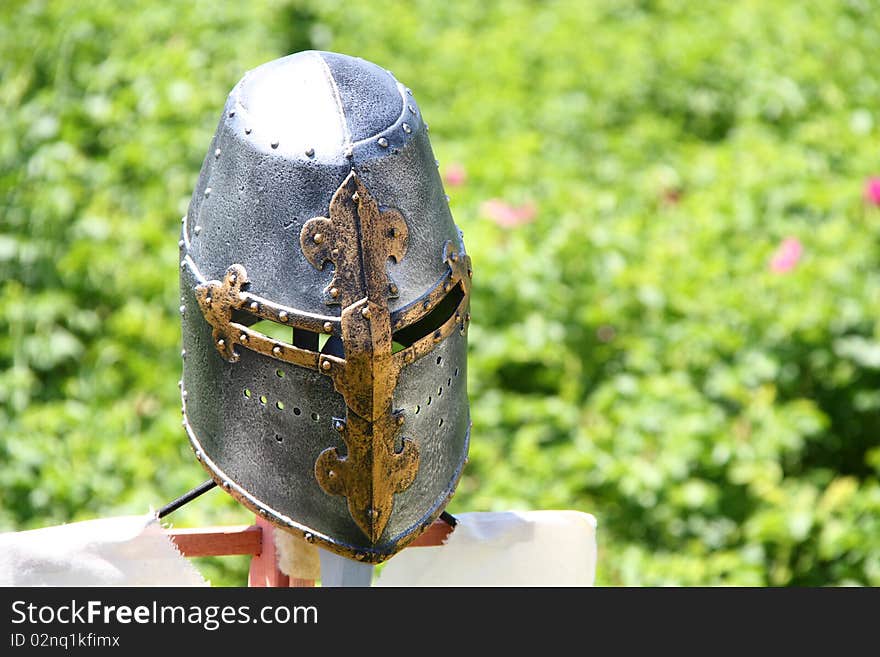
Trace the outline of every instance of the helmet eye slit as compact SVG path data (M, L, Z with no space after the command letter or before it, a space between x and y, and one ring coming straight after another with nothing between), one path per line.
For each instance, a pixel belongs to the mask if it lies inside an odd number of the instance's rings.
M235 309L232 315L231 321L246 327L252 331L284 345L316 353L328 353L342 357L342 353L333 344L327 347L336 337L325 333L318 333L268 319L263 319L244 310Z
M393 341L405 348L410 346L419 340L430 335L445 324L455 313L465 294L460 284L452 287L440 301L424 316L415 322L394 332L392 336Z

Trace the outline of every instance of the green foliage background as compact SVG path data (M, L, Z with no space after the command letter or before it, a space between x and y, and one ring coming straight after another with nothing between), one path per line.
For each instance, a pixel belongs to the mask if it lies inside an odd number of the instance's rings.
M385 66L412 88L424 111L441 167L462 163L468 180L448 190L476 268L469 377L474 423L471 462L450 511L567 507L592 512L599 518L599 584L880 585L880 327L878 321L880 211L862 201L862 182L878 169L880 6L866 0L815 2L678 2L674 1L357 3L337 1L75 3L5 1L0 15L0 530L22 529L155 508L205 479L180 428L178 391L177 240L179 224L227 93L248 68L311 47L355 54ZM214 493L174 515L177 525L247 523L248 515L224 495ZM535 220L515 228L496 226L482 206L490 197L537 207ZM245 559L203 560L199 565L216 584L243 584ZM801 240L804 256L788 274L770 272L768 261L786 236Z

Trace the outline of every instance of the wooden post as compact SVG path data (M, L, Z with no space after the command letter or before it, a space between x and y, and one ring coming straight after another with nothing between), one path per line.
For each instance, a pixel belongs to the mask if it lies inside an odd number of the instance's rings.
M248 582L249 587L286 587L290 586L289 577L279 569L275 541L275 529L273 525L264 519L258 516L256 520L257 525L262 531L262 541L261 552L251 560Z

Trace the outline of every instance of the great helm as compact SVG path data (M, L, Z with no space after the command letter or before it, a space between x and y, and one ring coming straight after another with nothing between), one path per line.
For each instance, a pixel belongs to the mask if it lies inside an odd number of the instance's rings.
M411 93L386 71L366 61L334 53L309 51L269 62L247 73L231 92L201 170L182 229L180 278L184 366L181 386L186 430L197 458L219 484L243 504L276 525L342 555L368 562L382 562L418 536L442 511L454 491L466 460L470 427L466 382L466 351L471 265L447 202L421 112Z

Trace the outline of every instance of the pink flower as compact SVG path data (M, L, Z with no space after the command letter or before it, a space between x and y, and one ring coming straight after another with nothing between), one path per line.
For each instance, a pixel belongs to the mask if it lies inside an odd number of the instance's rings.
M772 272L779 274L783 274L792 270L797 264L803 253L803 247L801 243L797 238L789 237L784 240L777 249L770 262L769 267Z
M537 212L536 206L531 202L518 206L513 206L500 199L490 199L482 204L481 211L484 215L493 221L499 226L505 228L513 228L533 221Z
M460 187L465 183L467 178L466 171L463 165L459 163L451 163L445 170L443 177L445 184L450 187Z
M867 202L875 206L880 206L880 177L869 177L865 182L863 192L864 197Z

